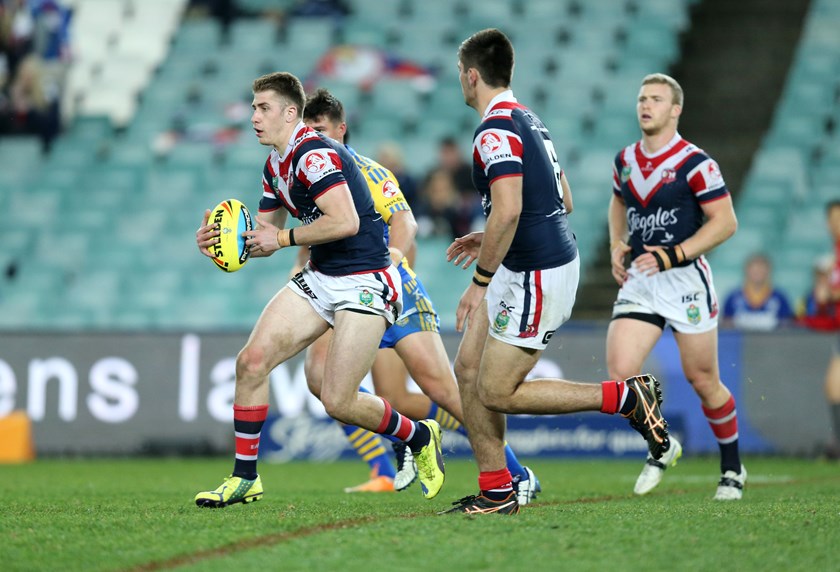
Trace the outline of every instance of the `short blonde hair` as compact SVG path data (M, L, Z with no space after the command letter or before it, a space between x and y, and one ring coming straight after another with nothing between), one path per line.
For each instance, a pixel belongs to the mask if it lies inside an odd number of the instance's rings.
M672 103L682 107L684 100L684 92L680 85L674 78L662 73L654 73L644 77L642 81L642 86L650 84L663 84L667 85L671 88L673 96Z

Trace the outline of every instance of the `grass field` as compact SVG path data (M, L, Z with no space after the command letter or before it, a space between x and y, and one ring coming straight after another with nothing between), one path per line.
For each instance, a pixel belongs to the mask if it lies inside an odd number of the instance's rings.
M684 459L649 497L638 498L629 493L641 464L618 461L532 461L545 493L516 517L435 516L453 500L475 492L475 468L470 461L450 461L444 491L433 501L423 499L417 485L400 494L346 495L341 488L366 478L361 463L260 465L267 496L260 502L217 510L196 508L191 501L196 491L217 486L231 465L229 459L39 461L29 465L0 467L0 571L81 570L339 570L347 572L385 570L641 570L840 570L840 465L776 458L747 458L750 478L744 500L734 503L712 502L718 467L713 459Z

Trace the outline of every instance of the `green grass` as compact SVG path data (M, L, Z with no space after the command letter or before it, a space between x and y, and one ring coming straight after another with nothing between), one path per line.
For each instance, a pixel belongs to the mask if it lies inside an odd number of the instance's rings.
M517 517L435 516L455 499L475 491L475 467L470 461L451 461L447 466L447 483L437 499L424 501L417 485L403 494L347 495L341 490L366 478L365 467L359 463L260 465L267 496L260 502L217 510L199 509L191 503L195 491L216 487L232 464L229 460L48 460L20 466L0 466L0 570L192 570L340 570L344 572L384 570L594 570L837 570L840 532L840 475L839 465L792 459L748 458L750 477L744 501L731 503L712 502L718 470L712 459L683 459L653 494L640 499L629 493L641 463L612 461L540 461L530 463L542 480L544 494Z

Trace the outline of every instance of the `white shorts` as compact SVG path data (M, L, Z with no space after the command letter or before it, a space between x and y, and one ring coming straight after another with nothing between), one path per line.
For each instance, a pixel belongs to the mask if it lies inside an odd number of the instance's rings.
M489 321L489 335L509 345L544 350L556 330L570 318L574 304L579 280L580 268L579 256L572 261L560 267L524 272L514 272L501 265L490 283L486 296Z
M704 333L717 327L718 317L718 302L714 287L711 269L705 257L701 256L688 266L675 268L649 276L641 274L631 267L628 272L629 278L621 288L613 308L613 319L625 316L637 318L658 325L663 328L668 324L679 333Z
M383 316L391 326L402 311L402 285L399 271L392 264L382 271L336 276L327 275L317 271L308 264L286 284L293 292L306 299L320 316L333 326L335 311L346 310Z

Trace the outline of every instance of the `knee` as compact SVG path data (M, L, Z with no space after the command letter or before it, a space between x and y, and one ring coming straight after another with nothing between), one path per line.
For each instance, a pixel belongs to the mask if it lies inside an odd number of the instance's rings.
M713 370L699 369L684 372L687 379L696 393L701 397L713 395L722 385L718 375Z
M304 366L304 372L309 391L316 397L320 398L321 396L322 378L323 368L321 368L314 366L307 361Z
M328 391L323 391L320 398L327 414L334 419L341 421L345 421L350 407L350 404L337 393Z
M495 388L487 384L478 384L478 397L483 406L492 411L504 413L512 412L511 394L498 388Z
M459 386L470 385L474 383L477 377L478 370L476 366L466 363L463 361L456 358L454 365L454 371L457 382Z
M251 346L247 346L238 353L236 360L236 373L237 383L252 384L258 385L264 381L270 372L266 359L265 352L258 348Z

